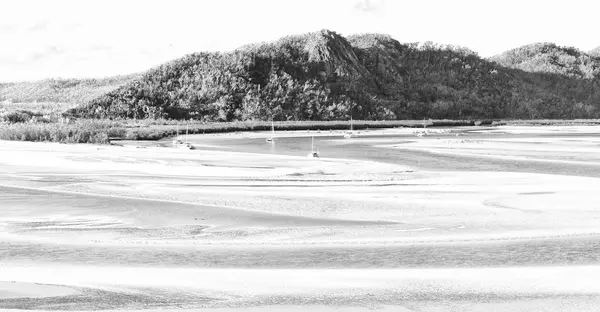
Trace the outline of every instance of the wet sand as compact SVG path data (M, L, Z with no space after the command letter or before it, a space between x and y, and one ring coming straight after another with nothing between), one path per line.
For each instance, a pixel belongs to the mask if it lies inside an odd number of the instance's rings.
M296 311L303 307L318 311L363 311L377 308L392 311L560 311L561 306L573 311L590 311L600 304L600 290L596 282L600 277L600 213L597 199L600 142L593 137L598 127L550 129L555 138L546 136L549 129L505 127L457 136L444 132L418 138L406 129L365 132L351 141L324 135L319 142L322 159L307 159L297 132L280 136L274 147L263 141L267 133L192 136L199 149L190 151L140 144L129 146L76 146L47 143L0 142L0 309L35 310L109 310ZM408 155L428 155L420 160L407 161ZM352 157L362 151L379 157ZM453 162L462 164L457 168L446 167Z

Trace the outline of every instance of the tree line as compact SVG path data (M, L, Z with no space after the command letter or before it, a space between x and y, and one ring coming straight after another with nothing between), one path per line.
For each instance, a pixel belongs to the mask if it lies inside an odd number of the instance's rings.
M588 54L548 44L533 45L487 60L466 48L432 43L401 43L386 35L366 34L343 37L332 31L324 30L303 35L285 37L275 42L249 45L227 53L194 53L152 69L118 88L94 98L87 103L69 111L69 115L92 118L150 118L191 119L207 121L282 120L341 120L351 118L369 120L503 118L598 118L600 114L599 58Z

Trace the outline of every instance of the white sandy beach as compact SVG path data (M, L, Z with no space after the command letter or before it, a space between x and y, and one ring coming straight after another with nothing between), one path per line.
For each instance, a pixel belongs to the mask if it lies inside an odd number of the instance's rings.
M331 158L309 159L304 156L274 155L202 149L216 144L209 137L238 141L241 135L195 136L199 149L190 151L156 147L72 145L46 143L0 142L0 248L4 258L0 264L0 308L52 310L68 304L70 310L110 309L140 309L229 311L252 307L250 311L277 310L295 311L308 304L316 311L355 311L376 308L392 311L556 311L565 303L575 311L586 311L600 304L600 290L595 282L600 278L595 241L600 233L600 212L596 197L600 178L592 175L563 175L532 172L425 170L416 163L399 163ZM392 151L412 150L426 153L532 163L548 166L581 166L588 169L600 165L600 141L590 135L598 127L560 128L571 136L555 138L534 136L553 129L529 127L525 130L502 127L499 131L520 133L518 137L477 134L478 138L456 137L441 131L434 137L406 137L406 144L388 144L390 132L410 136L408 129L367 131L355 141ZM384 134L382 139L367 137L374 134ZM330 139L332 146L345 146ZM258 139L265 133L252 133Z

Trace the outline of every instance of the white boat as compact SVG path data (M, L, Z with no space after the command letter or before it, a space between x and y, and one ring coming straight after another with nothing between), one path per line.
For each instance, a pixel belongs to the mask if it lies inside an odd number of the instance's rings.
M182 140L181 137L178 136L174 141L173 139L173 145L178 148L183 148L192 150L196 148L192 145L192 144L188 142L188 137L189 127L190 126L186 125L186 131L185 140ZM179 133L178 126L177 128L177 133Z
M344 138L348 139L354 137L355 135L355 133L353 131L353 122L352 117L351 115L350 122L350 131L345 133L344 136Z
M354 132L353 127L353 119L351 114L350 116L350 130L344 134L344 138L349 139L358 136L359 133L358 132Z
M179 146L182 148L184 148L188 149L193 150L196 148L190 143L185 143Z
M266 142L269 142L274 143L274 135L275 137L274 124L272 120L271 125L271 134L272 134L271 136L266 138Z
M318 158L319 156L319 155L318 151L315 151L314 148L314 135L312 138L311 148L311 152L308 155L309 158Z

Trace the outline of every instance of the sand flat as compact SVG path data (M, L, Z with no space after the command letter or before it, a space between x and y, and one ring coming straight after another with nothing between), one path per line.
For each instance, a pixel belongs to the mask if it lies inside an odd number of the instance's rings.
M320 311L357 311L380 308L398 311L485 311L553 309L564 304L584 312L598 302L600 211L596 203L597 186L595 144L587 129L562 128L557 138L545 136L544 129L527 129L517 134L499 134L487 130L454 138L445 131L432 132L434 137L415 137L412 129L366 131L356 138L345 141L320 134L323 159L308 159L298 143L310 138L311 133L289 133L268 147L259 133L228 136L192 136L200 149L189 151L164 147L69 145L45 143L0 142L0 256L1 308L32 310L148 310L267 310L280 309L292 311L308 306ZM477 170L460 170L443 165L462 162L465 169L471 162ZM425 155L427 168L420 168L420 160L405 155ZM506 170L513 161L521 171ZM363 149L368 156L354 159ZM424 154L403 154L417 149Z
M425 305L438 305L443 302L463 304L468 303L484 306L490 299L497 304L508 304L528 298L544 305L566 299L575 300L581 298L594 303L599 303L597 282L600 272L598 266L584 267L560 267L479 269L389 270L368 269L364 270L304 270L196 269L154 269L103 267L84 267L38 266L34 268L11 267L7 276L25 281L32 279L98 289L113 295L143 296L152 294L154 289L166 289L208 299L201 302L190 300L184 303L187 308L226 307L236 307L241 308L279 300L293 306L301 303L310 305L328 303L334 306L357 307L375 307L383 305L402 305L407 302ZM532 308L531 303L521 302L520 308ZM577 283L566 283L575 278Z
M52 297L63 296L68 296L78 294L78 291L72 288L64 286L51 285L37 284L36 282L30 283L12 281L7 282L0 282L0 300L4 299L23 298L21 297L34 298ZM2 276L6 279L9 276Z

